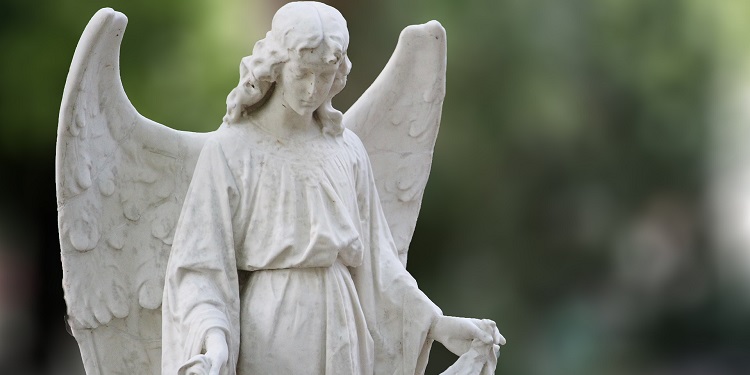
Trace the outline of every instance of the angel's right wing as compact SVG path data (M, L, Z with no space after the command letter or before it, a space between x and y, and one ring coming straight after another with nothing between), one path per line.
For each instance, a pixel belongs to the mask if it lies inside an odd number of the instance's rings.
M174 230L198 155L208 135L176 131L141 116L130 103L123 89L119 73L119 48L128 18L108 8L96 13L85 29L76 49L64 91L59 120L56 157L56 177L60 240L63 268L63 285L68 311L68 321L81 349L87 375L122 373L159 374L161 349L161 304L166 264L168 260Z

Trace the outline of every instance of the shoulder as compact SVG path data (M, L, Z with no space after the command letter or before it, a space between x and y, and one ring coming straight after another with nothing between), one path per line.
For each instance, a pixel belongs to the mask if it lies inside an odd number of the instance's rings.
M241 138L246 137L246 132L244 127L240 125L221 125L217 130L213 132L209 138L209 140L214 142L219 145L227 148L231 146L235 143L241 142Z
M222 126L212 133L207 139L203 149L203 153L211 153L219 155L223 158L227 158L236 153L240 149L244 148L242 129L235 126Z
M194 181L199 178L211 184L226 184L233 185L235 180L234 168L236 163L236 159L232 154L232 145L226 131L220 128L209 135L204 144L194 170L193 179Z
M345 146L358 154L362 154L367 157L367 152L364 145L360 139L354 132L347 128L345 128L342 134L343 139Z
M354 132L349 129L345 129L342 135L345 146L356 169L360 171L366 171L370 170L370 159L369 154L364 144L358 136Z

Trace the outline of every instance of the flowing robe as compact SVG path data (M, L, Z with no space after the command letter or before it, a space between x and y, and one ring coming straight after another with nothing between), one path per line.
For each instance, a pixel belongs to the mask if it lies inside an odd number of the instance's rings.
M400 262L379 201L367 153L359 139L349 129L338 135L323 134L305 141L279 139L252 125L223 126L208 140L201 152L176 230L167 272L163 302L163 374L173 375L187 360L201 353L207 330L217 327L226 333L229 351L229 364L222 374L359 374L366 375L423 374L432 341L426 337L431 324L442 313L423 293Z

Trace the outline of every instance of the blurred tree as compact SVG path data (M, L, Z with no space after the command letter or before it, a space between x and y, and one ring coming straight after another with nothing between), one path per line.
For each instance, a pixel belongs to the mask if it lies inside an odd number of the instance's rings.
M733 83L746 64L747 2L686 0L499 0L332 1L350 22L352 70L347 88L335 101L345 110L373 80L389 57L403 26L436 18L448 29L448 90L432 174L410 254L409 267L425 291L449 314L494 317L510 342L502 352L498 373L547 374L569 373L590 374L663 373L746 374L750 361L732 354L750 346L750 330L742 317L730 314L739 300L721 292L713 264L714 249L706 239L711 218L705 213L710 126L726 82ZM98 1L0 1L0 177L0 214L8 218L25 215L36 227L43 290L39 305L40 332L61 331L62 304L52 182L56 117L71 55L86 22L100 6L114 6L132 19L122 49L122 76L129 98L144 115L179 129L206 131L216 127L225 111L225 95L236 84L239 60L268 29L270 17L282 1ZM438 347L429 371L436 374L453 359Z

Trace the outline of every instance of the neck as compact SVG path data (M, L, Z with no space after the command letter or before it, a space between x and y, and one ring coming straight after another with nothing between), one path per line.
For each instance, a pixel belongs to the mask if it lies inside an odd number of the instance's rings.
M259 108L250 114L249 119L258 126L269 132L277 137L286 139L299 138L306 138L314 136L320 133L321 129L318 123L313 116L313 112L306 114L300 114L295 111L286 104L279 90L275 90L266 102Z

